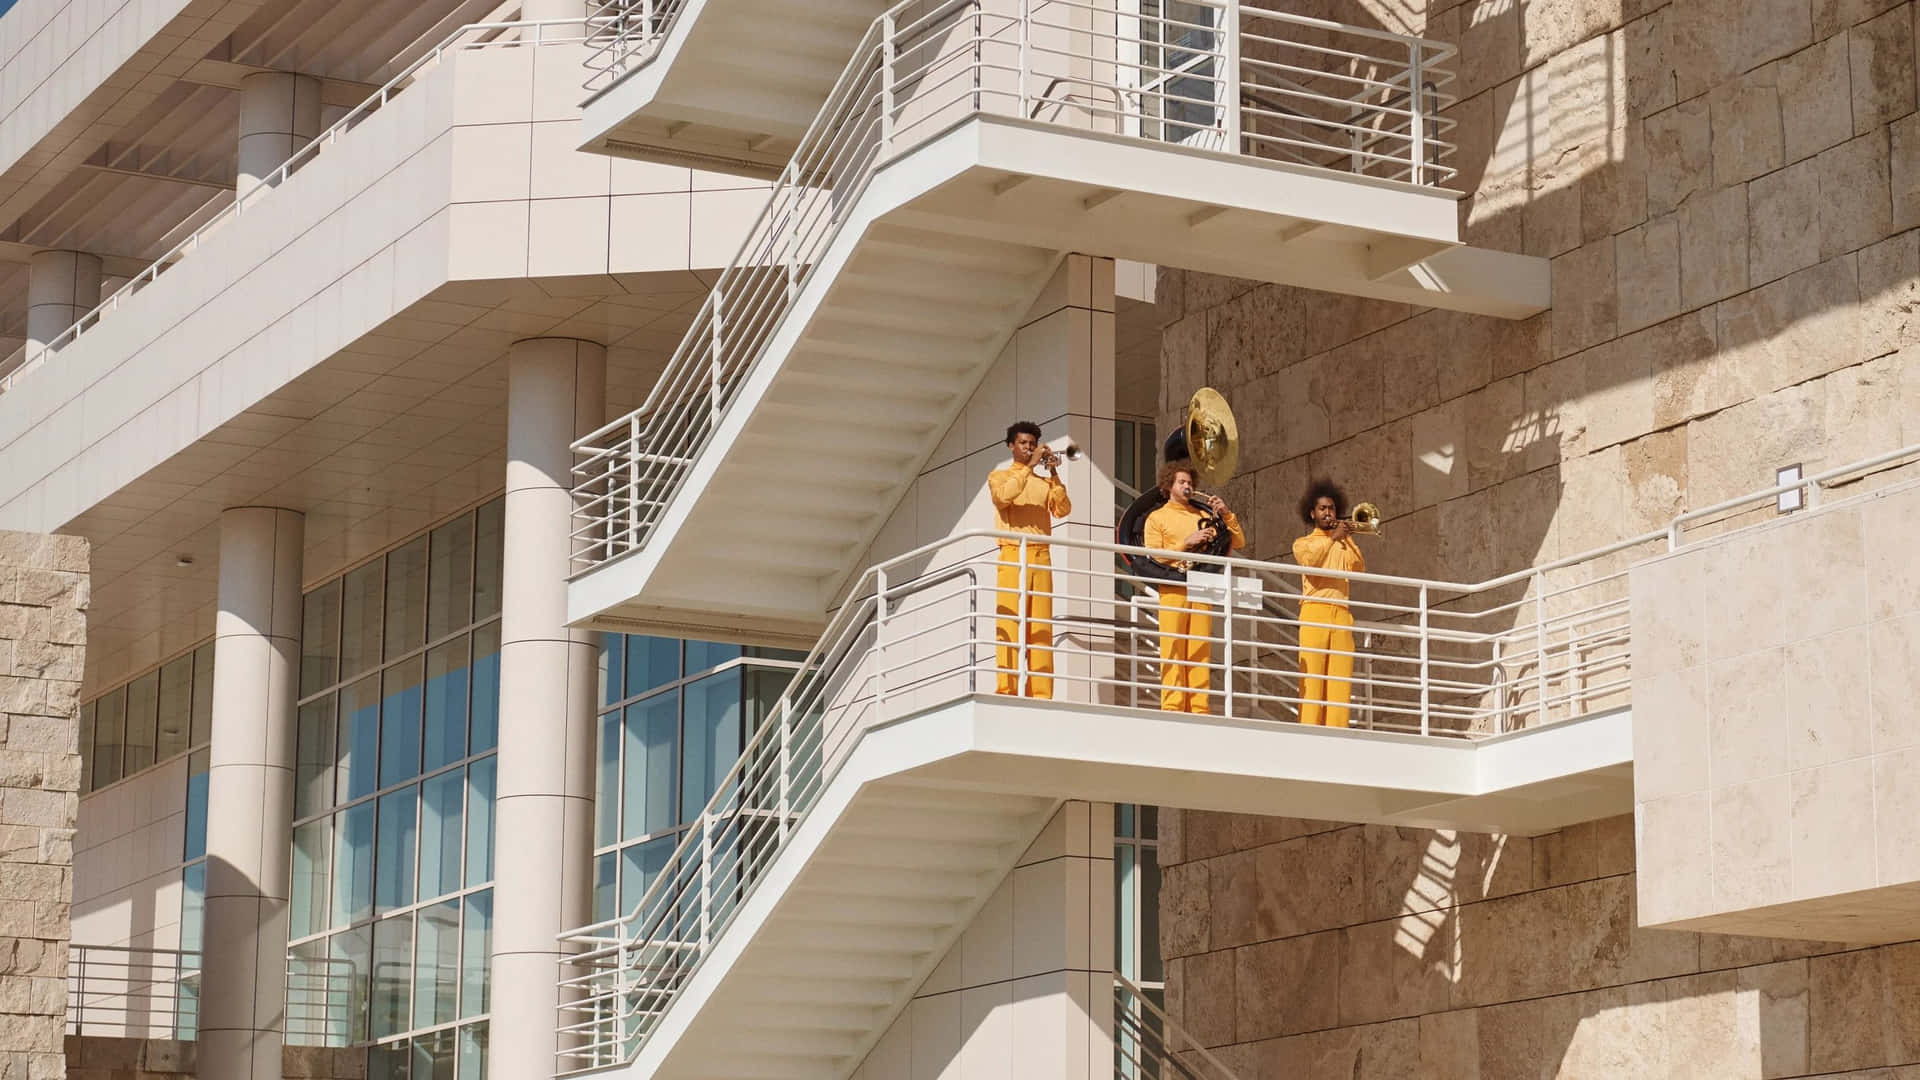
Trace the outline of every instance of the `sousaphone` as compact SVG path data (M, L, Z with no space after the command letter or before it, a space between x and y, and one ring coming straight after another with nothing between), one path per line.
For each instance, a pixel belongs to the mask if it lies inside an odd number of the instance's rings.
M1223 396L1211 388L1202 387L1191 396L1183 425L1167 437L1162 447L1162 463L1185 459L1194 463L1195 502L1206 497L1201 489L1216 490L1231 480L1237 466L1239 440L1235 418ZM1146 517L1166 503L1167 495L1156 486L1142 492L1123 514L1116 528L1116 543L1132 546L1144 546ZM1185 571L1166 565L1148 556L1123 556L1130 572L1138 576L1164 580L1185 581ZM1230 550L1231 536L1224 522L1215 521L1210 513L1204 515L1202 524L1215 526L1216 538L1204 552L1213 555L1224 555Z

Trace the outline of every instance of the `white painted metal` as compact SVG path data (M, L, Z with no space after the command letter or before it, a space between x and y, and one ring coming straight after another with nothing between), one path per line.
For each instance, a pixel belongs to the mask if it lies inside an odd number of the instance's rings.
M16 381L114 313L122 303L199 249L200 243L227 222L266 201L277 186L340 140L367 116L381 108L433 68L449 52L471 49L586 43L595 32L593 19L473 23L461 28L411 62L366 99L254 183L251 189L215 212L178 243L40 348L29 342L0 362L0 393L12 387Z
M200 953L187 950L75 944L69 949L65 1027L68 1034L173 1039L192 1037L197 1009Z

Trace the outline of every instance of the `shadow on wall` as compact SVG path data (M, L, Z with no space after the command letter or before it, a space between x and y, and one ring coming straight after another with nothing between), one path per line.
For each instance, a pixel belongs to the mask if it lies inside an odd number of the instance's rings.
M1284 559L1303 527L1293 507L1311 476L1330 476L1387 512L1387 538L1368 546L1370 570L1469 583L1590 550L1771 482L1774 466L1799 462L1812 472L1920 440L1919 368L1912 360L1920 269L1920 194L1908 189L1920 147L1913 2L1801 0L1434 0L1261 0L1264 6L1456 43L1453 130L1465 242L1552 259L1553 310L1516 323L1163 269L1157 291L1163 324L1159 425L1168 430L1195 386L1220 388L1242 419L1241 473L1225 494L1247 514L1253 556ZM1890 951L1844 952L1839 946L1640 931L1633 908L1630 818L1530 840L1251 819L1226 824L1203 865L1170 868L1163 916L1190 1027L1222 1046L1248 1042L1234 1015L1270 1044L1243 1076L1295 1075L1342 1038L1357 1046L1387 1024L1414 1023L1416 1059L1456 1035L1479 1055L1514 1052L1548 1075L1620 1075L1639 1059L1592 1045L1676 1023L1703 1049L1717 1020L1742 1026L1740 1068L1695 1075L1792 1075L1920 1061L1920 1008L1854 1022L1847 996L1881 1003ZM1309 932L1305 908L1356 902L1348 887L1367 890L1344 929ZM1203 944L1189 912L1204 894L1208 929ZM1824 1030L1819 1013L1822 977L1835 983ZM1616 842L1592 852L1595 830Z

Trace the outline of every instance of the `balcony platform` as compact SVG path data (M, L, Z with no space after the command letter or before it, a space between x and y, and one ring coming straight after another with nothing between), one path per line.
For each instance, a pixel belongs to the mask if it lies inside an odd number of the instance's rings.
M601 78L612 81L589 99L582 112L581 150L764 178L775 176L788 161L871 24L889 5L881 0L856 0L832 4L795 4L766 0L684 0L658 38L637 47L641 51L628 70L606 72Z

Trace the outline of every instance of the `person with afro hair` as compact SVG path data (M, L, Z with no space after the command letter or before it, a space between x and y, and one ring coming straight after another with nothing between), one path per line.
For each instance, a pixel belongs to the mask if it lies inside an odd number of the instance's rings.
M1299 639L1301 703L1299 717L1303 724L1349 727L1350 679L1354 664L1353 618L1348 605L1350 584L1346 578L1311 574L1305 568L1364 573L1367 563L1352 535L1346 493L1329 480L1312 481L1299 504L1300 515L1310 531L1293 543L1294 560L1303 568Z

